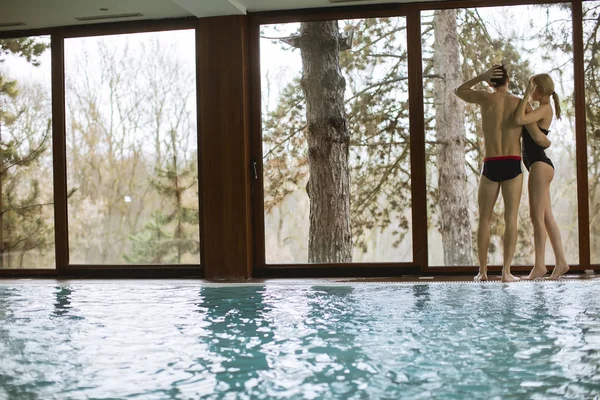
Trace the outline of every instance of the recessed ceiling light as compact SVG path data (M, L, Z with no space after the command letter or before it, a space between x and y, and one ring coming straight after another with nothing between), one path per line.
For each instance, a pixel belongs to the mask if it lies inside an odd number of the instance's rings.
M130 13L126 14L116 14L92 16L79 17L75 17L76 20L81 21L103 20L108 19L130 18L136 17L140 17L144 16L140 13Z
M25 26L26 24L22 22L12 22L8 23L0 23L0 28L7 28L12 27Z

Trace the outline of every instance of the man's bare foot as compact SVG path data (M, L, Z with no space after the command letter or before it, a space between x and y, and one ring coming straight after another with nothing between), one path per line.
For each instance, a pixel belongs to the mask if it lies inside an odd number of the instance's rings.
M569 271L570 267L566 264L557 264L554 268L552 273L550 277L550 279L557 279L561 277L564 274Z
M474 279L475 282L486 281L488 280L487 273L488 272L479 272L477 276Z
M501 277L502 282L515 282L520 281L520 278L516 277L509 273L504 273L503 271L502 275L502 279Z
M534 280L539 278L543 276L548 272L546 267L544 266L540 267L534 266L529 275L525 278L523 279L530 280Z

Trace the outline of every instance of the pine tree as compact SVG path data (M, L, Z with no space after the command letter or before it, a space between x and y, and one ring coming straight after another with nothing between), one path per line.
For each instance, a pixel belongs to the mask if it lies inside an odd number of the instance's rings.
M133 242L133 255L124 257L128 262L141 263L145 262L156 263L181 263L184 254L199 254L199 241L195 239L199 220L198 208L186 206L185 195L191 189L197 186L196 170L193 162L186 162L182 160L177 146L178 140L176 131L172 128L170 135L168 155L166 165L162 168L156 168L155 172L159 179L151 179L150 183L157 193L164 199L171 211L167 213L160 211L153 214L151 222L147 224L142 231L129 237Z
M25 172L27 167L35 165L47 149L50 141L51 121L36 125L32 119L39 119L38 115L31 116L36 112L36 104L16 105L20 95L18 81L10 80L0 74L0 268L9 267L14 264L10 256L18 252L22 258L26 252L35 249L45 250L51 231L43 215L43 207L52 203L42 203L38 179ZM47 49L48 43L30 38L0 40L0 63L3 55L12 54L22 57L34 65L39 65L38 57Z
M47 41L34 37L26 37L22 38L0 39L0 62L3 62L3 56L10 54L25 58L30 63L35 66L39 66L40 64L39 57L49 48L49 44Z
M292 43L301 50L303 70L300 83L306 104L306 110L309 177L307 185L307 192L310 199L310 226L308 260L312 263L329 263L352 262L352 238L350 220L350 178L348 164L350 138L344 104L344 93L346 82L341 72L340 63L341 38L337 21L326 21L322 22L301 22L300 33Z
M145 226L143 230L133 235L130 235L130 239L133 243L132 254L123 256L126 262L132 264L148 263L155 264L171 264L177 262L177 254L176 249L172 246L173 234L167 231L165 216L158 212L152 214L151 220Z

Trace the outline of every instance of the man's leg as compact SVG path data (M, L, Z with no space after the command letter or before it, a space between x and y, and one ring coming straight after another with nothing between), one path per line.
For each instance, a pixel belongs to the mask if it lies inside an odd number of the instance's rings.
M492 181L481 174L478 192L478 196L479 218L477 240L479 267L479 273L473 280L478 281L487 280L487 259L490 237L490 225L494 206L498 197L500 187L500 183Z
M510 271L510 268L516 247L517 238L518 232L517 228L518 210L522 191L523 179L523 173L515 178L502 182L502 191L505 209L504 212L505 227L503 253L502 282L508 282L516 281L520 279L513 276Z

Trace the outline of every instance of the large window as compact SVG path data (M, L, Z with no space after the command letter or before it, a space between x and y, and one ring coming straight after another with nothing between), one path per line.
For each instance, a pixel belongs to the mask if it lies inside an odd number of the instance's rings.
M408 86L406 21L403 17L262 25L260 39L264 184L265 251L267 264L302 263L399 262L412 261L410 155L408 116Z
M65 39L66 118L68 189L69 252L71 264L199 264L199 234L195 58L194 30L176 31Z
M554 179L551 185L552 210L560 227L568 263L575 264L579 262L573 91L572 21L570 4L478 8L422 12L424 94L427 148L428 226L429 266L477 265L476 242L477 217L477 186L483 160L483 153L480 112L477 106L464 103L453 94L454 89L464 81L484 72L494 64L505 64L511 80L510 91L519 96L524 92L530 75L548 72L552 77L561 100L562 120L555 120L550 128L550 136L553 143L547 152L556 167ZM519 237L513 264L533 265L533 229L530 221L526 169L522 167L525 173L523 192L519 214ZM502 244L504 228L502 199L500 194L492 222L492 235L488 260L489 264L502 265ZM554 253L548 243L546 258L548 264L554 263Z
M600 24L600 1L583 2L584 73L586 104L586 121L588 145L589 208L590 216L590 234L591 264L600 264L600 36L599 32Z
M8 39L0 39L0 269L21 269L54 268L54 218L53 209L51 91L50 37L43 36Z

